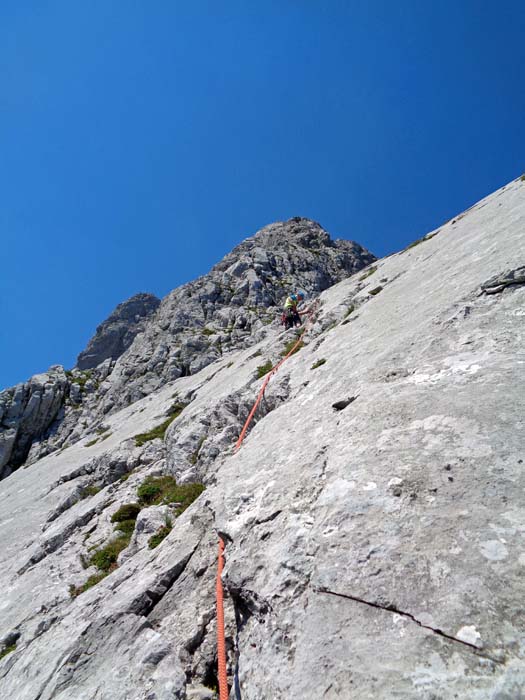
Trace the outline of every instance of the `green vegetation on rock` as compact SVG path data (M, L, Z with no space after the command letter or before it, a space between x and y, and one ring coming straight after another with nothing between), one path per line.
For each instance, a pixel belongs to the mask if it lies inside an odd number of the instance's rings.
M101 572L109 572L115 569L118 556L128 545L130 540L130 536L126 534L123 534L108 543L102 548L93 553L88 563L97 567Z
M359 281L363 281L373 274L377 271L377 267L375 266L373 266L363 274L359 279Z
M4 658L6 656L16 650L16 644L12 644L4 648L0 653L0 659Z
M167 476L155 477L151 476L146 478L137 491L139 502L142 506L146 506L162 504L170 504L174 503L179 504L175 514L180 515L204 490L204 485L199 483L190 483L177 485L176 480L171 476Z
M123 505L112 515L111 520L112 523L119 523L128 520L136 520L137 517L142 507L137 503L129 503Z
M273 363L269 360L265 363L257 367L257 378L261 378L265 376L273 367Z
M302 340L298 342L298 336L287 343L284 348L281 352L280 355L284 357L291 353L292 355L299 351L304 346L304 342ZM296 346L295 348L294 350L294 346Z
M92 575L87 579L85 583L80 586L76 586L72 583L69 588L69 592L72 598L75 598L82 593L94 586L106 577L110 572L101 572L96 574Z
M171 531L173 527L172 522L168 517L166 520L166 524L159 529L148 541L148 545L150 549L156 548L167 536Z
M326 359L322 358L314 363L311 367L311 370L315 369L321 366L326 363Z

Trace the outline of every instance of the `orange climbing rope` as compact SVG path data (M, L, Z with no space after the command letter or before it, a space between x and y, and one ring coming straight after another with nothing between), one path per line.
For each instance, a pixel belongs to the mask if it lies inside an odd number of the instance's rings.
M228 700L229 692L227 677L227 670L225 636L224 618L223 589L221 578L224 564L224 541L219 536L219 550L216 586L217 630L218 679L219 685L219 700ZM308 320L296 342L291 349L268 373L260 389L254 404L243 427L235 446L235 452L240 448L253 417L263 397L266 388L272 376L295 351L299 346L311 323L317 309L317 302L308 311Z
M216 583L217 632L218 671L219 691L219 700L228 700L229 692L228 688L226 659L225 638L224 613L223 597L222 574L224 562L223 554L224 550L224 544L223 539L219 536L219 546L218 567Z
M239 449L243 441L250 424L257 409L263 397L266 388L271 378L278 370L281 366L296 350L302 341L302 339L311 324L314 313L317 308L317 304L312 306L312 307L308 315L309 317L302 332L291 349L267 374L259 392L257 398L243 427L235 446L235 452Z

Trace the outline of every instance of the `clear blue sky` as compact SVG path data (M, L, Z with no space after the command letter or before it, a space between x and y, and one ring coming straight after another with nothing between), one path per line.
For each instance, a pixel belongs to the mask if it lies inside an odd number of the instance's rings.
M142 290L163 296L173 288L205 272L237 243L267 223L300 214L318 220L333 236L357 240L379 256L399 249L525 171L525 6L522 1L348 0L185 1L175 0L2 0L0 7L0 221L1 261L0 390L58 363L71 367L98 325L119 302Z

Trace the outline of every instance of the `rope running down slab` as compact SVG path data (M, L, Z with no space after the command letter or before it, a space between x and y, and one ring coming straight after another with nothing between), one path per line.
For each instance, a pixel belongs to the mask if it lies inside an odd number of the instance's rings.
M229 700L229 691L227 679L227 667L225 633L224 616L224 594L222 582L222 573L224 565L224 540L219 536L219 545L218 566L216 584L217 635L218 678L219 688L219 700ZM317 309L317 303L313 304L308 314L308 320L296 342L291 349L270 371L265 378L254 404L243 427L235 446L235 451L239 451L250 424L263 397L266 388L271 378L288 358L293 354L300 345L303 337L311 325Z

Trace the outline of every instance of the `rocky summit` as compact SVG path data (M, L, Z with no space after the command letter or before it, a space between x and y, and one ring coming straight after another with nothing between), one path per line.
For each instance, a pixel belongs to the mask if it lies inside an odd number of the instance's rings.
M0 395L2 475L0 501L2 612L0 619L0 696L20 700L211 700L218 697L215 586L219 534L225 543L224 584L229 700L356 699L519 700L525 686L525 442L523 436L525 277L525 181L517 179L393 256L378 261L354 242L333 241L318 224L299 218L267 227L241 244L206 275L177 289L130 324L131 345L99 354L87 348L101 362L86 369L56 367ZM301 340L278 324L283 299L296 285L308 291L311 314ZM295 345L295 350L272 376L240 450L234 446L266 375Z

